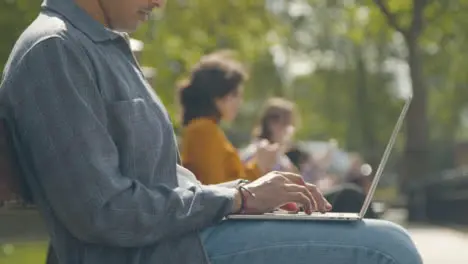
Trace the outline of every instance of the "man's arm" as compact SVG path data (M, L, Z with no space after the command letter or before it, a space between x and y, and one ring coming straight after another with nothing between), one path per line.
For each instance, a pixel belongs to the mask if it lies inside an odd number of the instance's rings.
M237 190L215 186L198 186L187 189L172 189L162 184L150 189L128 175L122 175L119 169L118 151L106 128L106 115L105 106L98 89L91 64L84 51L73 42L62 37L52 37L37 44L25 55L16 72L6 78L5 85L12 85L15 124L20 136L23 148L32 162L37 180L55 214L71 233L79 239L91 243L127 247L144 246L172 236L182 235L205 227L220 220L227 214L239 207L234 203Z

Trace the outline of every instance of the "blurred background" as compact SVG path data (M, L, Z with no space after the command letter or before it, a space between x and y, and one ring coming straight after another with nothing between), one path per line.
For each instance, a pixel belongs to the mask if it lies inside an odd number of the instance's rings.
M343 174L350 162L349 153L358 153L375 170L406 98L414 96L407 118L378 188L375 200L383 217L406 226L410 231L422 253L426 264L440 263L444 260L454 264L468 263L468 255L462 251L468 247L468 170L468 116L468 44L468 0L217 0L168 0L166 9L155 11L150 21L132 35L131 45L149 81L168 109L178 132L180 111L176 98L175 83L185 76L202 55L221 49L230 49L249 68L250 78L245 89L244 102L239 116L233 124L222 124L225 132L236 147L242 148L249 143L253 126L257 118L258 106L271 96L284 97L296 103L301 116L295 139L302 148L318 158L325 155L330 145L334 145L327 170L331 175ZM32 207L13 202L3 204L0 210L0 263L44 263L47 238L40 218ZM4 65L16 39L22 31L36 16L40 7L40 0L0 0L0 67Z

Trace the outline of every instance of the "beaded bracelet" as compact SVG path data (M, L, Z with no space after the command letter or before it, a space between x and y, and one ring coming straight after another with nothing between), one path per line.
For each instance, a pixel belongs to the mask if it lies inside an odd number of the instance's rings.
M239 214L245 214L247 209L247 201L246 196L244 192L244 191L249 193L252 197L255 197L255 195L249 190L242 185L239 185L238 188L238 190L241 196L241 206L239 212Z
M244 192L241 190L243 189L242 186L239 186L238 189L239 192L241 197L241 205L238 213L241 214L245 214L246 210L246 198Z

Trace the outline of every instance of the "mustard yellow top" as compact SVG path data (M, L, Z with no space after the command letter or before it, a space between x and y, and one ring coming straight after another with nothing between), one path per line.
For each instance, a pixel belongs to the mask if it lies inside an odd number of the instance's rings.
M216 184L230 181L240 179L254 180L261 176L261 172L254 160L246 165L242 163L236 148L229 142L224 133L215 120L207 118L200 118L191 121L184 129L182 137L182 142L181 155L183 165L194 173L198 180L204 184Z

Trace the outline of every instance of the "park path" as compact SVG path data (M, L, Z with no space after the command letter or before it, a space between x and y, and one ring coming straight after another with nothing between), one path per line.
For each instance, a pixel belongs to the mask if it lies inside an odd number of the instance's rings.
M404 210L390 210L384 217L388 220L403 225L408 230L423 258L424 264L441 264L445 263L456 264L468 264L468 230L467 226L463 229L459 228L451 228L421 224L406 224L405 222L406 214Z
M424 262L424 264L441 264L445 263L456 264L468 264L468 232L464 232L454 229L430 226L409 226L408 230L421 254Z

